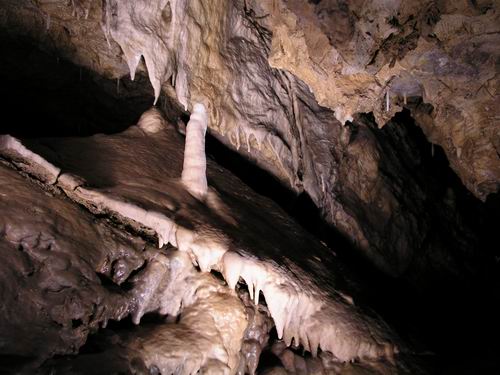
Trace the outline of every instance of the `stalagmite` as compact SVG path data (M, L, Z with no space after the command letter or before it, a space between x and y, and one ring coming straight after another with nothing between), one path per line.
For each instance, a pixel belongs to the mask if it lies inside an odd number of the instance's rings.
M206 167L205 144L205 134L207 129L208 121L206 110L203 104L198 103L194 105L192 114L186 128L186 137L183 168L181 179L183 183L191 194L200 199L202 199L206 196L207 190Z
M165 128L165 121L162 116L160 112L157 108L153 107L148 110L142 114L137 124L137 126L147 133L152 134L156 133Z
M390 108L390 94L389 90L387 90L386 95L386 112L389 112Z

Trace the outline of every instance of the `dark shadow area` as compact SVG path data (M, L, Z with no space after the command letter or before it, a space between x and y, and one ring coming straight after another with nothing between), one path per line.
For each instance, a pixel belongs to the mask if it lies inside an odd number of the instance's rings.
M256 192L273 200L286 210L291 210L296 199L296 194L291 191L283 185L273 176L266 171L260 168L235 151L227 147L211 134L207 133L205 146L207 156L223 167L230 171L242 181Z
M370 305L383 314L414 347L418 352L433 353L424 356L431 372L439 374L468 374L477 373L488 374L499 373L497 355L499 347L497 340L500 330L498 321L500 301L498 291L500 286L498 262L494 261L499 249L495 237L500 223L498 194L490 196L486 203L482 203L469 192L452 169L442 148L429 143L422 131L416 124L408 110L404 110L380 130L374 130L381 144L390 149L425 195L424 205L425 219L431 230L423 246L429 253L429 264L450 262L451 268L456 267L456 275L448 275L436 273L433 279L429 274L421 274L423 289L417 291L399 279L381 278L376 288L380 291L370 296ZM446 258L432 254L432 244L437 244L449 252ZM403 134L414 152L404 152L401 148Z
M23 373L23 368L26 364L32 362L37 358L16 355L12 355L8 354L9 355L0 355L0 374L19 374Z
M257 193L270 199L276 203L296 221L309 232L329 244L335 244L335 249L339 248L347 254L352 254L352 245L349 239L340 234L334 227L326 223L319 210L310 197L307 192L297 194L284 185L277 179L268 172L262 169L235 151L227 147L213 136L207 133L206 138L206 155L217 163L230 171L248 186Z
M13 41L5 36L0 38L0 48L3 52L0 61L0 100L2 114L7 121L1 121L0 134L9 134L20 137L52 137L87 136L99 133L114 133L122 131L136 122L142 113L152 105L153 99L147 78L139 75L133 83L127 75L119 80L105 78L87 69L79 67L58 57L56 53L44 50L29 40L20 38Z
M281 361L272 351L272 344L278 340L277 330L274 326L269 333L269 337L268 344L263 350L260 356L259 365L258 363L257 372L258 374L267 369L275 367L282 367Z
M130 356L134 354L133 350L129 351L126 345L131 342L137 336L148 337L148 334L153 332L158 328L165 324L165 317L154 313L148 313L143 316L140 325L133 324L130 316L120 321L109 321L106 328L102 328L90 335L85 343L75 355L56 355L45 362L37 373L50 374L137 374L154 373L148 371L140 357L130 359Z

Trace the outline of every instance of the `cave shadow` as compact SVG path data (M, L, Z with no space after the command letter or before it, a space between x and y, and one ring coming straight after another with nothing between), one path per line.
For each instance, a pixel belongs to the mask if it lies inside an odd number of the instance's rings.
M142 113L153 104L152 92L148 91L147 78L139 74L134 82L127 76L117 79L106 78L86 68L77 66L61 57L57 52L44 49L28 38L18 37L14 40L5 35L0 38L0 49L4 52L0 61L0 99L2 114L8 121L1 121L0 134L10 134L17 137L29 138L52 137L84 137L99 133L109 134L121 132L136 122Z
M418 185L425 193L426 199L422 202L428 224L431 228L428 239L424 244L430 252L427 262L433 267L432 249L434 245L442 246L448 251L450 264L457 267L457 274L452 276L438 272L441 266L437 264L433 273L416 275L425 280L422 284L427 284L420 291L408 285L402 287L400 278L395 278L387 284L380 284L389 291L373 295L370 302L394 325L407 334L405 338L419 350L431 350L434 354L425 358L431 364L431 370L439 373L494 373L500 369L498 363L492 367L491 361L499 348L497 340L500 330L497 317L500 313L498 290L500 283L498 262L492 262L498 255L499 249L495 238L498 228L500 207L497 194L492 194L485 203L476 198L463 184L451 167L444 151L440 146L431 144L412 117L410 111L406 109L399 113L380 130L372 118L372 129L387 154L397 158L410 177L410 182ZM407 135L407 140L416 153L406 153L400 148L402 129ZM456 232L461 230L460 238L455 238Z
M24 145L53 164L62 168L64 172L72 172L73 166L62 159L58 151L71 148L76 160L86 157L87 163L97 176L98 186L111 186L114 181L113 171L109 164L101 156L106 152L106 146L96 142L95 152L85 153L85 146L91 141L85 138L101 134L111 135L123 132L136 123L142 114L152 106L154 99L148 78L139 72L133 82L127 74L119 79L105 77L87 68L75 65L49 46L40 44L28 37L18 36L14 39L5 34L0 37L0 49L5 52L0 60L0 105L5 119L0 126L0 134L9 134L22 140ZM178 110L169 99L162 97L161 102L164 107L171 105L172 109L167 114L176 116ZM92 178L87 181L92 184Z
M267 197L276 203L298 223L310 233L321 239L330 243L336 243L335 247L340 247L349 251L353 245L351 241L340 233L336 228L326 223L319 210L306 191L297 194L291 190L275 177L246 158L237 152L229 148L208 132L206 135L206 156L228 170L258 194Z

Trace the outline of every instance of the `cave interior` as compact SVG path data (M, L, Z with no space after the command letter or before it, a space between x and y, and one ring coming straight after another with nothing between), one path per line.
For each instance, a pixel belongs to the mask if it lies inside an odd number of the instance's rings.
M398 1L288 0L223 0L211 2L200 0L0 0L0 101L4 117L0 127L0 337L0 373L19 374L492 374L500 373L499 341L500 221L500 18L498 1L424 1L413 4Z

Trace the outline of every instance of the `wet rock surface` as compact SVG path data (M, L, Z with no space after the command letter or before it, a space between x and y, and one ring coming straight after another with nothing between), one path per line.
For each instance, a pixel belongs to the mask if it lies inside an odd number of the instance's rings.
M151 312L175 318L173 323L166 323L140 333L135 332L124 350L121 344L120 364L113 362L113 350L105 355L107 365L96 370L97 362L90 362L86 373L109 373L114 370L135 373L136 368L143 369L157 368L162 372L192 373L196 371L226 373L234 372L240 361L239 350L247 320L242 303L218 280L209 274L200 274L193 266L188 255L171 250L167 256L154 250L143 240L113 227L67 200L59 193L47 191L10 168L0 164L1 182L0 190L2 215L1 230L2 235L1 250L5 261L1 266L2 321L0 326L2 371L15 373L16 366L21 373L53 371L49 365L46 370L36 370L44 361L57 355L77 354L90 335L105 327L110 320L119 321L130 315L137 325L144 314ZM72 373L71 366L56 366L56 373ZM182 318L174 321L182 311Z
M0 187L2 256L4 260L1 265L2 316L0 327L2 340L1 349L2 355L11 355L42 360L57 354L75 354L85 342L89 333L94 332L110 319L120 319L128 313L127 299L119 292L107 289L101 282L100 277L120 280L128 277L130 273L141 266L144 261L143 250L145 246L144 241L111 228L61 197L54 196L7 167L0 165L1 181ZM122 264L120 277L113 273L113 267L118 263Z
M357 311L347 306L352 303L351 294L357 304L356 291L360 286L338 260L332 263L332 252L318 244L270 201L258 196L225 170L210 161L208 171L212 194L207 199L205 206L185 192L179 180L182 162L182 138L171 125L164 123L161 133L147 134L139 127L132 127L123 134L94 136L87 138L68 138L26 139L19 142L5 142L9 137L2 136L3 155L19 168L25 169L39 179L31 183L11 169L6 169L4 181L14 181L4 195L16 197L15 193L24 191L16 185L28 184L23 190L34 196L36 202L29 205L37 207L38 196L47 194L37 184L56 191L60 187L60 199L75 210L69 217L81 213L92 219L90 214L62 198L62 191L73 200L78 198L78 187L84 187L89 192L94 189L110 197L114 196L143 208L154 207L186 228L201 227L206 219L237 242L237 253L244 257L256 257L266 263L287 264L283 269L285 276L291 269L302 283L302 288L314 290L316 285L323 290L319 295L340 300L341 309L347 308L347 316L335 315L337 320L352 324L352 316ZM135 257L127 251L125 259L115 255L108 266L103 268L106 277L99 278L105 288L121 298L110 303L113 309L127 314L104 316L102 322L108 319L119 319L131 313L134 320L139 321L142 315L149 312L169 313L168 305L181 298L179 284L171 283L168 262L161 253L146 246L144 240L136 239L139 243L139 260L131 266L128 260ZM69 358L48 362L39 371L66 373L90 371L89 362L107 360L102 371L156 371L157 363L163 363L166 368L176 368L177 362L170 362L169 355L183 352L162 350L163 355L150 359L158 354L152 347L170 347L176 331L182 337L189 334L174 325L168 327L140 328L136 331L115 334L107 331L117 345L90 355L83 350L75 359ZM398 355L398 371L389 360L374 361L364 360L357 364L347 364L325 352L321 352L318 360L286 348L287 342L293 342L293 338L285 336L285 342L277 343L276 354L281 367L272 371L294 370L315 373L318 368L335 372L349 371L383 373L394 371L415 373L416 369L402 364ZM79 199L90 211L126 225L147 238L157 240L156 227L150 228L116 214L105 205L91 205L96 195L84 195ZM247 314L249 325L246 334L241 334L244 357L250 359L247 369L251 371L253 354L258 352L261 339L253 336L257 331L259 338L267 328L252 327L252 314ZM324 255L322 266L317 259L304 260L298 249L306 247ZM196 250L190 253L203 271L215 265ZM211 352L213 346L198 335L185 341ZM209 281L203 275L194 277L226 295L229 289ZM46 173L35 173L55 164L62 166L54 177ZM121 229L117 230L106 225L107 230L134 239ZM252 286L251 273L242 272L243 281ZM376 327L377 321L370 318L365 321L371 331ZM3 203L7 209L18 204L8 199ZM266 232L261 242L255 234ZM204 236L214 229L207 227L202 232ZM107 339L100 334L96 339L106 343ZM80 338L74 351L86 341ZM133 156L129 151L132 144L137 153ZM15 332L15 327L6 326L7 332ZM231 272L223 275L231 283ZM210 363L217 367L221 357ZM16 364L27 359L16 357ZM69 353L66 346L59 353ZM338 310L330 310L330 314L339 314ZM128 276L133 269L137 270L132 277ZM40 188L40 195L31 192ZM199 359L197 363L211 365ZM264 345L265 353L272 350ZM84 238L93 242L91 235ZM52 354L41 354L44 359ZM157 147L151 147L151 143L158 143ZM272 309L273 302L266 299ZM48 160L36 158L42 155ZM113 280L110 289L108 279ZM135 171L143 177L138 179ZM321 294L328 290L329 296ZM39 356L28 351L28 355Z
M201 201L190 195L179 179L182 168L182 139L171 125L163 124L160 132L147 133L138 126L132 126L123 133L112 135L99 135L83 138L53 138L15 142L11 136L2 136L2 155L22 160L17 165L29 171L43 171L37 175L50 185L55 179L42 172L56 167L61 170L55 183L74 201L82 204L95 214L110 216L136 230L156 235L160 246L170 243L189 254L202 271L207 272L214 269L222 273L230 288L234 288L240 277L249 285L250 296L257 304L260 291L264 294L281 339L283 335L288 345L293 339L315 354L318 348L331 351L342 360L358 357L392 357L398 349L398 340L381 319L353 303L352 293L356 292L342 267L331 251L303 230L270 201L257 195L227 171L210 162L207 172L210 189L205 200ZM161 283L161 265L157 264L158 269L143 284L146 290L138 293L145 300L139 303L142 309L151 301L158 304L152 308L161 310L162 302L152 294L151 283ZM133 319L136 323L147 310L132 312ZM304 259L302 252L306 247L310 256Z

